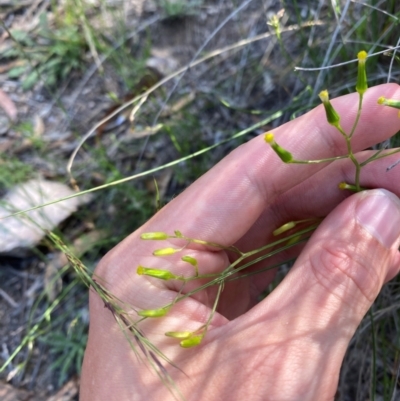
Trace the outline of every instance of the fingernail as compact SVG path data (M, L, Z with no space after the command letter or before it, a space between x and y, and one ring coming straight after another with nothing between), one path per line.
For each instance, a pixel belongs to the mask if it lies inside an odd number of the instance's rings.
M387 248L391 248L394 244L399 242L400 232L400 199L392 193L383 189L378 189L364 192L362 198L356 207L356 218L359 224L364 227L364 228Z

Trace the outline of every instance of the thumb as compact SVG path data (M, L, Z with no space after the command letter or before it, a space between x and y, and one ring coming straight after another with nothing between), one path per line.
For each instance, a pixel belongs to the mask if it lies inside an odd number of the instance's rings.
M254 326L260 323L260 314L264 325L268 323L268 342L273 338L284 351L285 358L280 358L282 371L291 371L291 383L297 383L301 388L295 385L290 387L289 392L279 399L298 399L298 394L303 394L302 400L317 400L333 399L336 391L341 364L349 342L357 327L377 296L384 282L396 275L400 264L399 248L400 224L400 200L393 194L385 190L377 189L356 194L347 199L331 212L315 232L288 275L273 293L251 311Z
M298 287L314 306L310 305L310 312L316 308L325 315L336 310L353 318L357 326L381 290L383 283L394 277L399 270L400 258L398 250L400 241L400 201L397 196L383 189L377 189L356 194L349 198L336 208L324 221L315 233L298 259L284 286L289 285L293 292L293 285L296 281Z

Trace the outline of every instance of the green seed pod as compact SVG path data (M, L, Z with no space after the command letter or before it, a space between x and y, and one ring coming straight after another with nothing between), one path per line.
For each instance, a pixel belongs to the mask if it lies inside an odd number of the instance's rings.
M340 128L340 117L333 107L329 99L329 94L327 90L326 90L319 92L319 96L322 102L325 109L326 115L327 120L329 124L337 128Z
M167 270L159 269L147 268L140 265L137 269L137 274L140 275L144 275L154 277L159 279L168 281L169 280L178 279L180 278Z
M150 233L145 233L141 234L141 239L146 240L164 240L170 237L164 232L148 232Z
M203 335L196 335L183 340L180 342L180 346L183 348L190 348L196 346L200 344L203 338Z
M169 309L170 308L158 308L160 309L156 309L142 310L137 312L139 316L153 318L162 317L166 315Z
M280 146L275 142L274 136L275 135L271 132L265 134L264 139L271 147L282 161L285 163L289 163L293 161L293 157L291 153L285 149Z
M164 248L156 250L153 253L154 256L166 256L175 254L175 253L180 251L180 249L177 249L169 247L168 248Z
M364 51L360 51L357 56L358 58L358 74L356 87L356 91L361 95L365 93L368 88L367 78L366 73L366 68L365 66L368 54Z

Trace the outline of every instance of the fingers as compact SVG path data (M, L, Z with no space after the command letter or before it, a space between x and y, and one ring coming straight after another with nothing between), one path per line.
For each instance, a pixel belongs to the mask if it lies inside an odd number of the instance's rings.
M339 182L354 183L355 171L355 167L349 159L338 161L329 165L325 168L305 181L300 185L287 192L277 199L273 208L275 214L281 216L286 222L288 218L296 219L298 215L302 218L313 217L321 217L325 216L335 207L352 193L351 191L337 189ZM362 187L370 189L377 188L384 188L400 197L400 186L398 185L400 178L400 168L394 168L388 171L387 167L391 165L400 159L400 153L372 162L363 167L361 173L360 181ZM365 160L377 151L367 151L356 155L359 161ZM279 211L279 204L285 204L285 211Z
M266 237L276 226L277 218L285 217L284 208L289 199L285 197L280 209L275 207L280 196L305 180L314 178L319 171L328 169L325 164L307 166L301 165L285 165L271 150L260 136L233 152L183 193L167 205L144 226L125 240L105 258L97 271L100 276L105 276L109 282L118 282L120 286L126 285L128 291L129 284L138 279L135 270L138 264L153 266L154 260L151 256L151 251L161 245L138 240L139 234L144 231L164 231L171 233L175 230L179 230L188 236L228 245L233 244L245 234L248 241L242 250L255 249L265 242ZM327 124L323 108L319 107L309 113L275 130L278 142L293 152L298 159L318 158L346 152L343 139L338 132ZM388 138L398 130L399 121L396 110L384 108L376 104L376 98L383 95L389 98L400 96L400 91L397 85L391 84L372 88L366 93L361 121L354 138L354 149L361 149ZM345 130L353 123L358 103L357 93L332 101L342 117L342 124ZM339 201L338 196L345 196L336 189L336 183L331 184L320 175L318 187L312 182L307 183L295 197L294 210L305 203L298 200L307 197L307 190L317 190L327 194L333 190L335 194L335 202L328 203L330 208ZM219 271L226 266L226 259L217 263L207 263L212 271ZM259 216L272 205L275 216L271 215L265 220ZM332 178L337 170L329 170L326 179ZM312 212L317 210L314 201L308 203ZM329 199L317 197L320 204ZM398 169L394 168L390 174L397 174ZM343 173L339 167L339 175Z
M289 369L293 382L308 383L310 388L329 391L325 394L334 394L337 384L337 377L344 354L351 337L365 314L378 294L384 282L398 272L400 265L400 259L398 249L400 241L400 201L396 196L385 190L372 190L354 195L343 202L326 218L311 238L289 274L273 293L241 318L241 323L236 329L243 332L266 332L265 341L286 344L288 358L281 370ZM325 399L316 395L302 399ZM324 378L320 383L315 381Z
M237 243L238 248L244 251L254 249L271 240L271 231L290 221L325 216L341 202L352 194L349 190L338 190L338 183L343 182L354 183L355 169L354 165L348 158L330 164L298 185L277 197L271 205L260 216L256 223L249 231L244 238ZM400 159L400 153L373 162L363 167L361 174L361 186L367 188L384 188L400 196L400 166L387 171L387 167ZM356 155L359 160L365 160L377 151L366 151Z
M254 223L264 209L280 194L293 187L325 167L323 164L313 165L285 165L265 143L261 135L237 149L206 174L181 195L164 208L162 212L152 220L146 229L168 230L178 229L190 236L194 236L207 240L227 244L235 243ZM317 159L347 153L345 142L342 136L326 122L324 108L320 106L305 115L274 130L277 142L293 153L296 159ZM361 120L352 141L354 150L363 149L392 136L398 129L399 123L396 111L383 108L375 103L379 96L393 97L400 96L400 91L395 84L379 86L369 89L365 96ZM341 116L343 128L349 131L354 121L358 105L358 94L353 94L336 99L332 102Z
M393 194L385 190L378 189L364 192L354 195L338 206L323 222L311 238L287 278L283 281L280 291L285 293L293 292L294 285L304 294L303 299L307 299L311 311L329 304L332 309L328 313L346 307L348 313L355 316L357 320L361 319L370 306L380 290L386 278L394 269L399 268L400 259L398 249L400 241L400 200ZM335 303L338 307L332 308Z

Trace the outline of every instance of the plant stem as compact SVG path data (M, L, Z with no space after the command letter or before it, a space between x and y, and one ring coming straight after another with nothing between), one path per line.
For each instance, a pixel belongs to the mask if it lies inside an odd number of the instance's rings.
M348 155L342 155L344 156L339 156L328 158L312 160L297 160L295 159L291 161L288 163L286 164L317 164L325 162L329 162L338 160L348 158Z
M355 166L356 170L355 177L355 184L357 192L361 192L360 181L360 176L361 166L360 164L354 155L351 146L351 138L349 135L347 138L346 136L346 141L348 152L348 156Z
M361 115L363 96L363 94L360 94L359 97L359 102L357 114L355 121L348 137L351 139L354 133L359 121Z
M361 168L362 167L371 162L377 160L387 157L400 152L400 148L390 151L378 157L378 155L382 152L380 151L376 152L376 154L372 156L368 159L360 164Z

